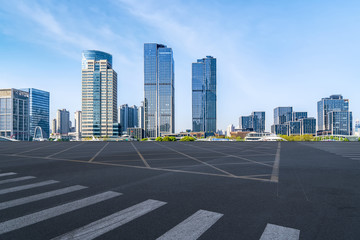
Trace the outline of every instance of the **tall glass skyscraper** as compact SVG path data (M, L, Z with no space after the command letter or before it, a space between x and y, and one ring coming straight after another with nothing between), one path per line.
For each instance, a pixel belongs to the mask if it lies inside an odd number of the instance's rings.
M146 137L152 138L175 132L175 120L174 116L175 112L174 107L174 68L173 51L165 45L154 43L144 43L144 101L145 133Z
M41 127L43 134L43 138L49 138L50 132L49 127L50 129L50 118L49 114L50 108L50 93L46 91L41 90L32 88L28 88L24 89L20 89L29 93L29 103L30 125L30 137L34 137L35 128L38 126Z
M207 134L212 134L216 132L216 102L217 98L216 93L216 86L217 82L216 75L216 57L208 56L202 59L198 59L196 63L192 63L192 123L194 132L204 132Z
M93 50L87 50L82 52L82 132L82 137L101 136L118 136L117 105L117 73L112 68L112 55L104 52Z

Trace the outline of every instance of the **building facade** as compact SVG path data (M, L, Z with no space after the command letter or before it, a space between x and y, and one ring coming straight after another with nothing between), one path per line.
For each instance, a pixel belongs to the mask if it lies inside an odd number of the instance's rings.
M76 139L79 140L81 139L81 131L82 133L81 128L82 117L82 113L81 111L77 111L74 113L74 117L75 129Z
M57 125L56 118L52 120L51 131L52 134L56 134L57 132Z
M146 43L144 46L144 124L146 137L154 138L162 135L174 133L175 131L175 124L174 93L175 95L174 86L174 68L173 51L165 45L153 43Z
M242 131L253 131L261 133L261 132L265 132L265 112L263 111L255 111L249 116L241 116L239 119L239 125Z
M323 98L317 103L318 125L318 131L320 135L322 132L326 132L332 135L352 135L352 112L349 111L349 99L344 99L342 95L332 95L327 98Z
M69 111L68 111L65 109L60 109L57 111L56 126L56 133L58 133L61 135L68 135L71 126L70 123L70 116Z
M36 127L40 127L42 131L43 138L49 138L50 134L50 94L49 92L33 88L20 89L29 93L29 106L30 134L30 138L34 137L35 129Z
M217 82L217 76L216 57L208 56L202 59L198 59L196 63L192 63L192 123L194 132L204 132L207 134L213 134L216 132L216 128L217 106L216 108L217 98L216 90Z
M0 89L0 136L5 137L11 138L19 140L28 141L29 139L29 124L30 126L29 117L29 94L28 92L15 89Z
M130 127L128 128L127 129L127 135L129 135L129 136L134 138L140 140L144 138L144 129L136 127L137 128Z
M316 119L314 118L302 118L301 120L300 118L301 130L301 135L309 134L310 135L316 135Z
M82 137L103 136L115 137L118 136L117 95L117 73L112 68L112 55L104 52L93 50L87 50L82 52L82 132Z
M309 117L307 116L307 112L293 112L292 115L292 121L299 121L301 119Z
M289 121L292 121L292 117L293 109L292 107L278 107L274 109L274 124L283 124Z
M138 108L138 127L143 129L145 128L144 115L144 102L142 102L140 106Z

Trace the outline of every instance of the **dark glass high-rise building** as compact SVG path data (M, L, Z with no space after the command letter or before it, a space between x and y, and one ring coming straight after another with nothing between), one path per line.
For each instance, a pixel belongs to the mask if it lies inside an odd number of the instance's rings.
M29 109L30 123L29 127L30 133L30 138L34 137L35 127L41 127L43 135L43 138L49 138L50 132L49 128L50 128L49 112L50 110L50 93L46 91L41 90L32 88L20 89L29 93Z
M292 116L293 108L291 107L278 107L274 109L274 124L283 124L289 121L292 121Z
M192 63L192 123L194 132L204 132L207 134L212 134L216 132L216 118L217 112L216 103L217 99L216 90L217 83L216 70L216 57L208 56L202 59L198 59L196 63Z
M174 68L173 51L165 45L154 43L144 43L144 103L145 133L146 137L154 138L166 134L170 134L175 132L174 88Z

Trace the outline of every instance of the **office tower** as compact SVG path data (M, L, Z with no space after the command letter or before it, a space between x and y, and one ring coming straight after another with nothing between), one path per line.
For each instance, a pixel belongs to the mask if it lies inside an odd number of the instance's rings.
M53 134L57 133L57 124L56 119L53 119L52 122L51 130L52 134Z
M144 102L141 102L141 104L138 108L138 127L144 129Z
M174 69L173 50L164 45L153 43L146 43L144 46L144 101L145 133L146 137L154 138L166 134L170 134L175 132L175 121L174 98Z
M75 131L77 140L80 140L81 138L81 128L82 116L82 112L80 111L76 111L74 115L75 125Z
M204 132L207 134L212 134L216 132L216 116L217 112L216 103L217 99L216 92L217 81L216 76L217 72L216 63L216 59L211 56L206 56L208 57L202 59L198 59L196 63L192 63L192 123L194 132Z
M293 112L292 115L292 120L295 121L299 121L300 119L307 118L307 112Z
M117 73L112 68L112 55L104 52L93 50L87 50L82 52L82 124L81 128L82 132L82 137L101 136L118 136L117 105Z
M288 125L288 133L285 135L290 135L288 136L295 135L301 135L301 122L299 121L290 121L285 123L287 124L285 125Z
M251 116L241 116L239 120L239 125L242 131L254 131L253 126L253 117Z
M0 89L0 136L4 137L13 138L19 140L29 140L29 93L27 92L15 89Z
M56 132L62 135L68 135L70 128L70 118L69 111L68 111L65 109L59 109L57 112L56 124L57 128Z
M251 115L247 116L241 116L239 119L239 125L243 132L244 131L253 131L261 133L261 132L265 132L265 112L263 111L253 111Z
M301 125L301 135L308 134L312 135L316 135L316 119L314 118L303 118L299 120Z
M50 124L50 118L49 114L50 110L50 94L49 92L33 88L20 89L29 93L29 102L30 128L29 126L30 132L30 137L34 137L34 132L36 127L40 127L42 131L43 138L49 138Z
M349 99L343 99L343 95L332 95L328 98L323 98L317 103L318 125L318 129L319 133L324 135L328 134L335 135L352 135L352 112L349 111Z
M121 127L121 131L126 133L127 132L127 128L131 128L138 127L138 107L134 105L130 107L129 108L128 104L124 104L119 107L119 122Z
M291 107L278 107L274 109L274 124L282 124L289 121L292 121L292 116L293 108Z
M251 115L253 118L253 130L256 132L265 132L265 112L263 111L253 111Z

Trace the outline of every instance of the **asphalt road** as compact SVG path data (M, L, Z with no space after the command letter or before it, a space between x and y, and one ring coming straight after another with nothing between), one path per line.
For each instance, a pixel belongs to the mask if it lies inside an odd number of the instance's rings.
M304 143L280 142L118 142L0 142L0 239L167 239L259 239L263 240L276 239L360 239L360 144L349 142L324 142Z

